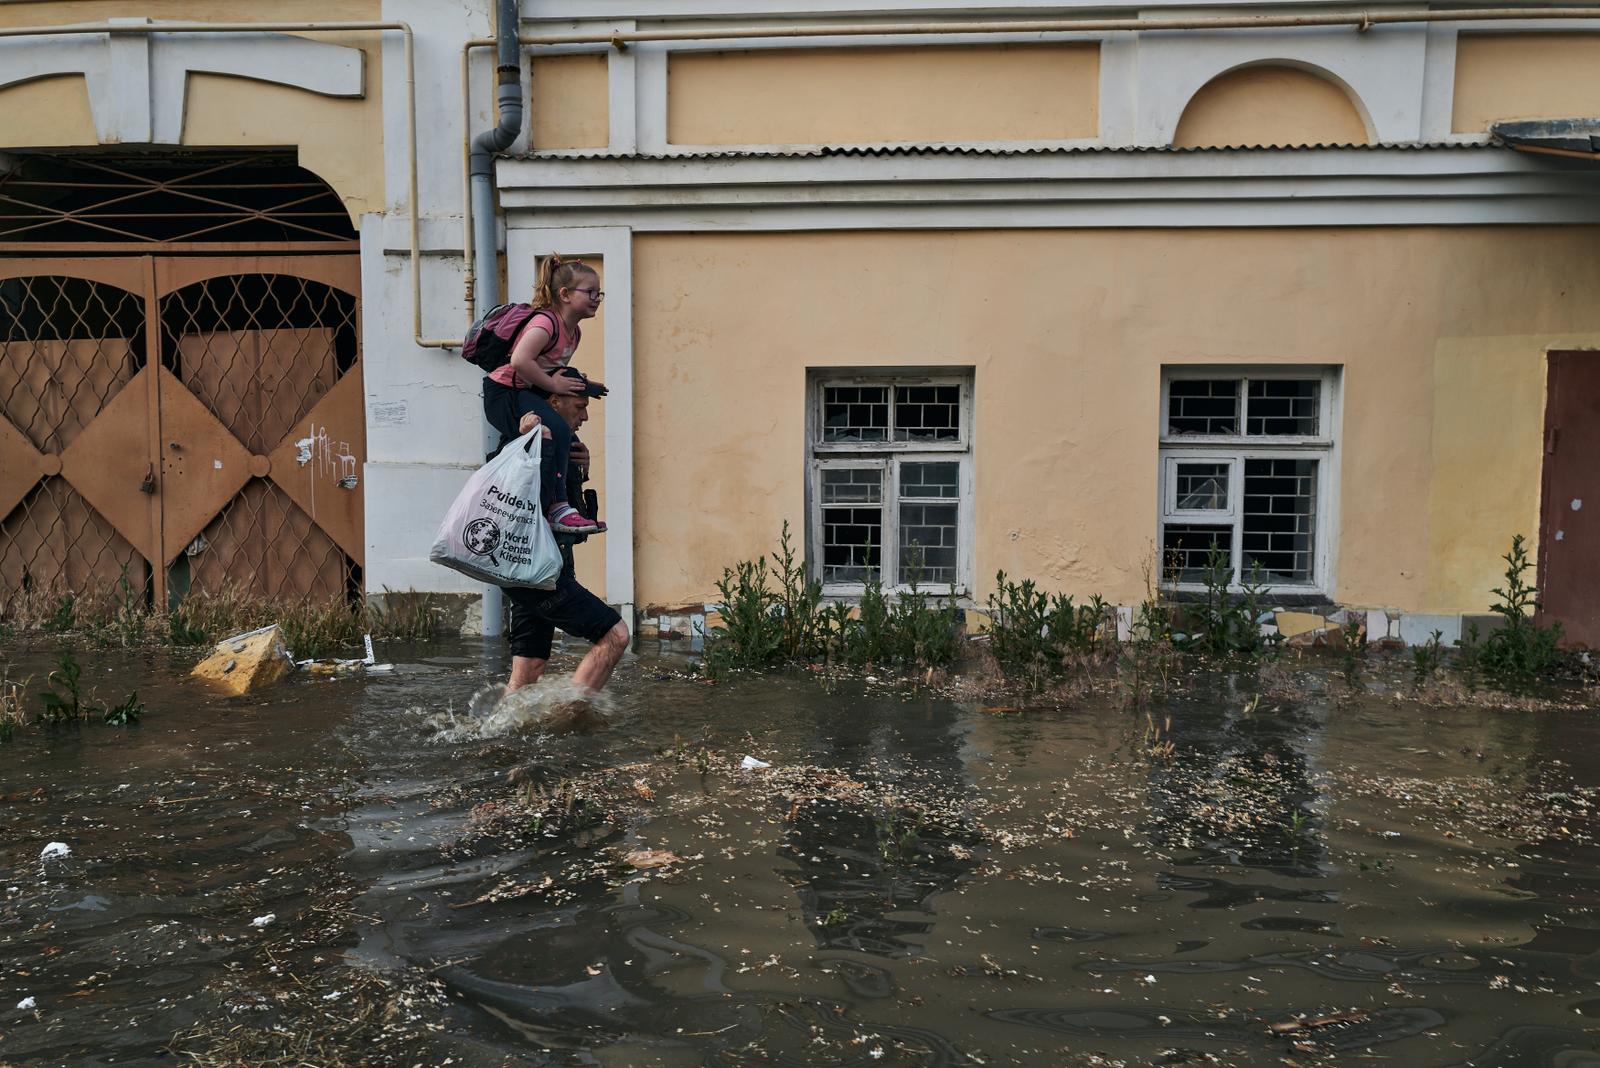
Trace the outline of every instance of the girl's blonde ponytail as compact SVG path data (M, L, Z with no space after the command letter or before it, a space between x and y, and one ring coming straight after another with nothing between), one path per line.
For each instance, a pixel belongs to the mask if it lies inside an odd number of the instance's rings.
M580 260L563 260L557 253L542 257L538 266L532 304L535 309L555 308L556 296L560 289L570 287L583 275L595 275L594 270Z

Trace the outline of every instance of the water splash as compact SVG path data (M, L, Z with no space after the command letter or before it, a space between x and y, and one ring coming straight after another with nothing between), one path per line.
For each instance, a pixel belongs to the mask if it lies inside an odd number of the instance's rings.
M483 740L528 732L563 733L609 726L618 710L617 700L603 691L595 695L568 676L547 676L537 683L506 695L501 683L487 684L474 693L462 715L448 709L429 718L426 724L436 730L435 741L448 743Z

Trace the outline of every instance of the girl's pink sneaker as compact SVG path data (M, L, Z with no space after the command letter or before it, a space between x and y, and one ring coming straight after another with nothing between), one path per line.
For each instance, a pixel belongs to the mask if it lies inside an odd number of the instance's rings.
M591 534L603 532L607 529L605 523L586 518L574 509L570 509L558 518L550 521L552 529L555 533L578 534Z

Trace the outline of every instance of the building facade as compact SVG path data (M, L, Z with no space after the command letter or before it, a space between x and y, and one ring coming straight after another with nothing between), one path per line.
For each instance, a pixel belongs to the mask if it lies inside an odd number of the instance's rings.
M724 565L769 550L787 521L830 596L851 597L870 579L948 590L980 607L1000 572L1130 606L1156 581L1192 585L1213 546L1240 582L1254 575L1280 605L1365 609L1369 635L1451 640L1488 602L1514 533L1535 542L1553 611L1580 640L1600 642L1600 485L1592 487L1600 363L1600 174L1570 122L1559 139L1536 124L1600 116L1600 24L1545 7L1520 18L1339 12L1295 4L1077 10L1061 3L961 4L545 0L520 13L527 128L496 167L507 291L526 297L537 256L553 250L597 263L608 296L575 361L613 387L588 429L609 534L583 547L578 566L595 589L645 619L705 617ZM258 169L220 240L192 223L226 212L201 200L169 204L159 244L10 228L0 235L0 276L76 309L84 281L146 301L143 319L11 328L6 374L64 392L142 328L117 380L64 400L42 386L0 387L13 432L0 428L0 510L15 529L79 523L151 576L152 596L223 580L213 561L275 558L286 589L478 591L425 559L438 518L483 450L477 376L445 346L467 323L462 174L465 141L492 120L491 11L389 3L272 6L273 29L0 38L16 59L0 68L0 142L17 179L45 165ZM39 3L0 8L13 29L122 18L262 22L246 5ZM115 226L99 206L76 211L76 223ZM159 369L116 405L159 346ZM387 27L296 29L296 19ZM29 200L30 226L57 208Z

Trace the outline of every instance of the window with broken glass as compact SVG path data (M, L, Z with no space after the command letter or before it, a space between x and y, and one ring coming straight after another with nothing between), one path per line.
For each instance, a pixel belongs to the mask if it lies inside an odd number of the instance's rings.
M937 593L963 593L970 589L971 495L971 378L898 374L893 376L819 377L813 380L810 417L809 558L826 595L846 597L859 594L870 581L892 590L911 586Z
M1274 589L1323 592L1327 590L1337 376L1332 370L1242 371L1187 368L1169 370L1163 375L1160 459L1160 518L1158 541L1164 579L1177 587L1202 585L1209 552L1215 547L1225 555L1235 588L1255 572L1260 582Z

